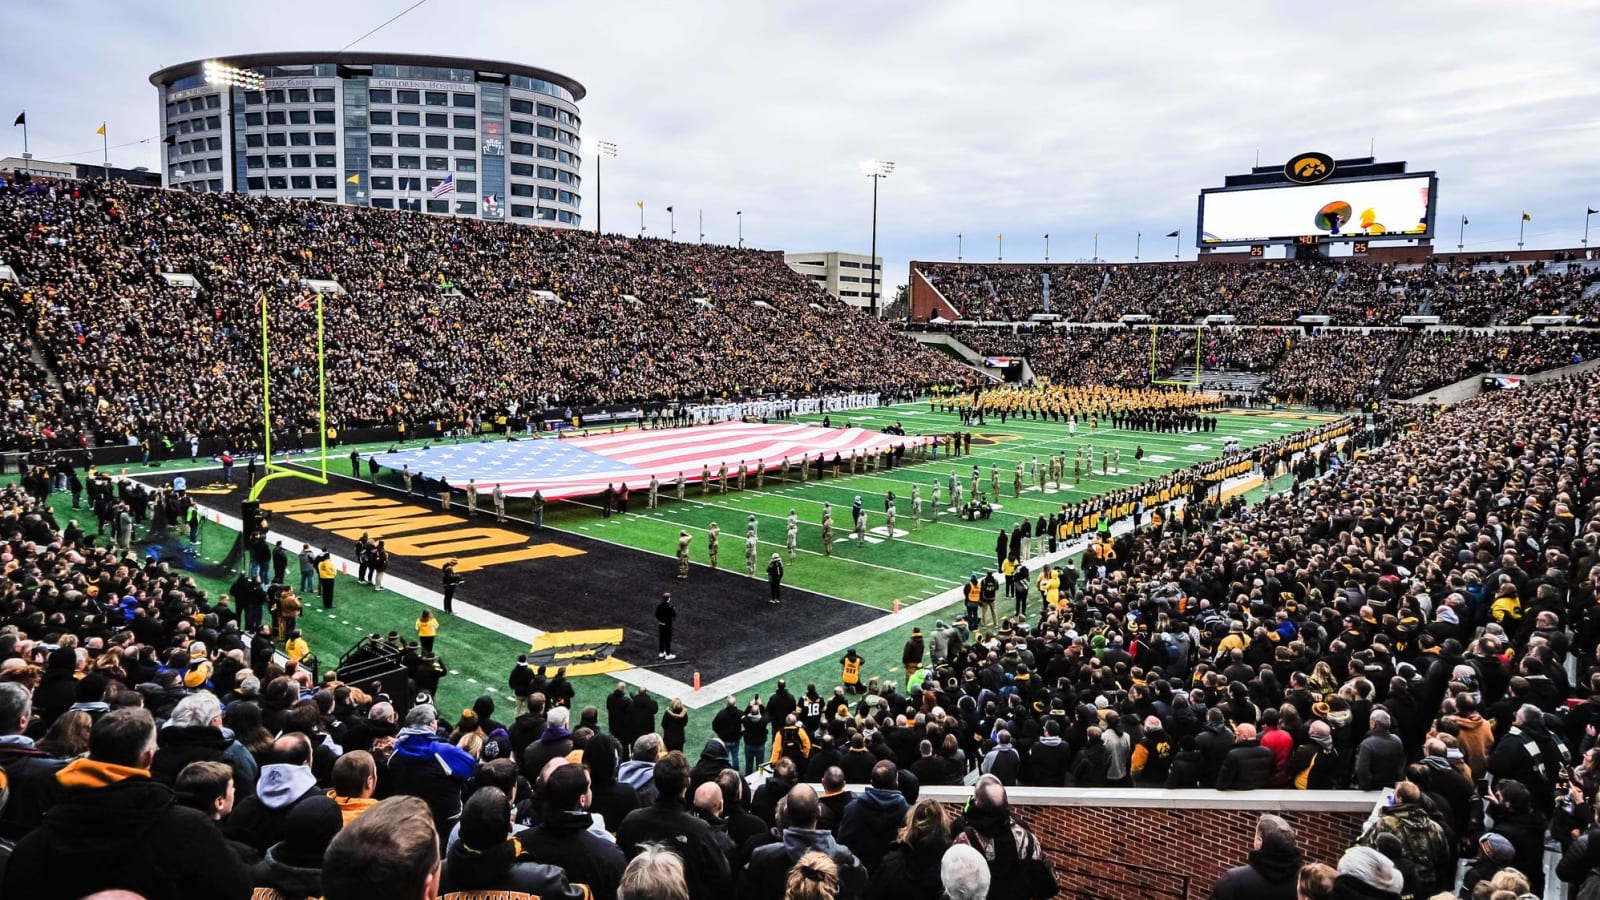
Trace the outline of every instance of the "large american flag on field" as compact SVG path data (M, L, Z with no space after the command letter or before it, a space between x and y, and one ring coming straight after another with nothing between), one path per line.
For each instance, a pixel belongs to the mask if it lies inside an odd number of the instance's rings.
M704 466L714 478L724 463L734 478L742 460L748 473L755 473L759 462L769 470L779 468L786 455L793 466L807 460L813 464L821 452L830 463L836 453L848 461L851 451L870 452L905 444L908 448L932 438L894 435L864 429L734 422L673 430L636 430L561 439L552 438L467 442L375 455L379 465L397 471L408 466L414 475L444 481L459 489L472 480L483 493L500 484L508 496L530 496L537 490L550 500L598 494L608 485L645 489L653 473L664 486L673 484L681 471L687 482L698 483Z

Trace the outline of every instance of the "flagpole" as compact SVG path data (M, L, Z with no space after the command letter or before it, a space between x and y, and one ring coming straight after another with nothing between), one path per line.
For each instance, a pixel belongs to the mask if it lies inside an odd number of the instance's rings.
M1140 258L1140 254L1142 243L1142 232L1136 232L1136 248L1135 261L1138 262Z
M1045 234L1044 237L1045 250L1044 255L1044 261L1049 262L1049 234Z
M103 142L103 176L105 181L109 181L108 130L103 120L101 131Z
M703 220L703 208L699 210L699 224L698 228L699 232L699 242L702 246L704 241Z
M24 109L19 117L21 120L21 125L23 132L23 139L24 143L23 154L23 159L31 159L29 151L27 126L26 115L26 110Z
M1587 207L1586 208L1586 212L1584 232L1584 236L1581 244L1586 248L1588 247L1588 240L1590 219L1595 211Z
M962 261L962 255L963 235L959 232L957 236L958 240L958 263Z
M1181 248L1181 229L1174 234L1175 246L1174 259L1177 260L1180 258Z
M1458 236L1458 252L1462 252L1464 249L1464 229L1468 222L1467 218L1464 214L1461 218Z
M1092 262L1098 262L1098 233L1096 232L1093 236L1093 247Z
M997 262L1003 261L1003 233L999 233L997 236Z
M667 210L669 214L669 241L675 241L675 216L673 206L668 206Z
M1523 249L1524 243L1524 239L1525 225L1527 220L1525 213L1519 220L1519 239L1518 243L1519 251Z

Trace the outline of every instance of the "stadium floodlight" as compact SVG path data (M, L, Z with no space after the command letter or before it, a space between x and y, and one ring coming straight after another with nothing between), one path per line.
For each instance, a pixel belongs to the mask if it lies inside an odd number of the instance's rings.
M597 150L595 161L596 166L595 187L595 219L597 235L601 233L602 191L602 168L601 161L602 157L616 157L618 149L614 142L598 140L594 142Z
M254 70L237 67L217 60L208 60L203 65L205 82L209 85L222 85L241 88L252 91L262 90L266 82L265 76Z
M863 175L872 179L873 189L871 252L869 258L869 270L871 274L871 290L869 304L869 314L876 318L878 314L878 304L882 273L876 255L878 182L893 172L895 165L892 161L868 160L860 162L860 169Z

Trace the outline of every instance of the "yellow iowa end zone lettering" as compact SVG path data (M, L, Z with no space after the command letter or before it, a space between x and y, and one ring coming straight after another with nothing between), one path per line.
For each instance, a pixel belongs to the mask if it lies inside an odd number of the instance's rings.
M386 539L386 549L393 555L430 558L423 563L440 569L449 558L459 558L457 571L465 574L488 566L544 558L563 558L584 555L586 551L552 542L516 547L527 542L526 536L506 529L470 526L452 515L430 514L428 510L360 491L346 491L321 496L268 502L262 505L267 511L326 530L349 540L365 535ZM491 553L462 555L496 548L513 548Z

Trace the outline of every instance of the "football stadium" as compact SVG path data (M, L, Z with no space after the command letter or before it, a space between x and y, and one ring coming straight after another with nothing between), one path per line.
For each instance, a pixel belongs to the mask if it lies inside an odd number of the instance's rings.
M1020 98L996 97L993 190L944 154L984 152L982 139L934 126L942 96L987 92L988 73L953 62L947 88L910 87L773 10L730 25L757 66L718 98L692 67L645 49L665 33L714 58L689 9L563 10L537 25L598 41L582 51L546 43L534 62L505 35L452 39L426 0L398 10L362 2L330 14L340 51L293 50L287 26L263 22L250 52L209 55L215 36L191 21L75 73L33 47L1 66L19 151L0 160L0 301L8 378L0 435L0 896L55 898L1021 900L1029 898L1587 898L1600 883L1600 256L1588 243L1600 190L1554 162L1592 121L1510 158L1491 121L1467 135L1447 110L1369 113L1383 140L1299 113L1377 107L1382 90L1339 81L1246 104L1180 83L1172 109L1145 90L1171 62L1105 70L1080 112L1101 130L1010 120ZM1015 12L936 4L894 44L970 49L1016 94L1062 89L1076 76ZM1107 35L1140 33L1195 63L1222 59L1184 34L1260 44L1263 75L1294 73L1312 46L1307 23L1149 22L1123 9L1083 9ZM894 95L858 113L786 91L789 59L811 54ZM723 129L738 107L851 132ZM1554 72L1529 48L1504 60L1505 78L1532 90ZM1594 109L1593 69L1572 63L1562 119ZM1450 10L1435 20L1446 55L1469 52L1472 17ZM867 129L898 162L829 163ZM1200 135L1219 101L1260 133ZM1144 60L1144 50L1109 42L1082 49L1101 65ZM1581 47L1585 27L1539 17L1540 39ZM121 11L69 25L89 35L146 24ZM88 111L94 87L159 114ZM1420 73L1421 97L1476 90ZM660 84L654 106L632 96L644 71ZM939 69L921 55L899 61L920 79ZM531 28L531 10L494 12Z

